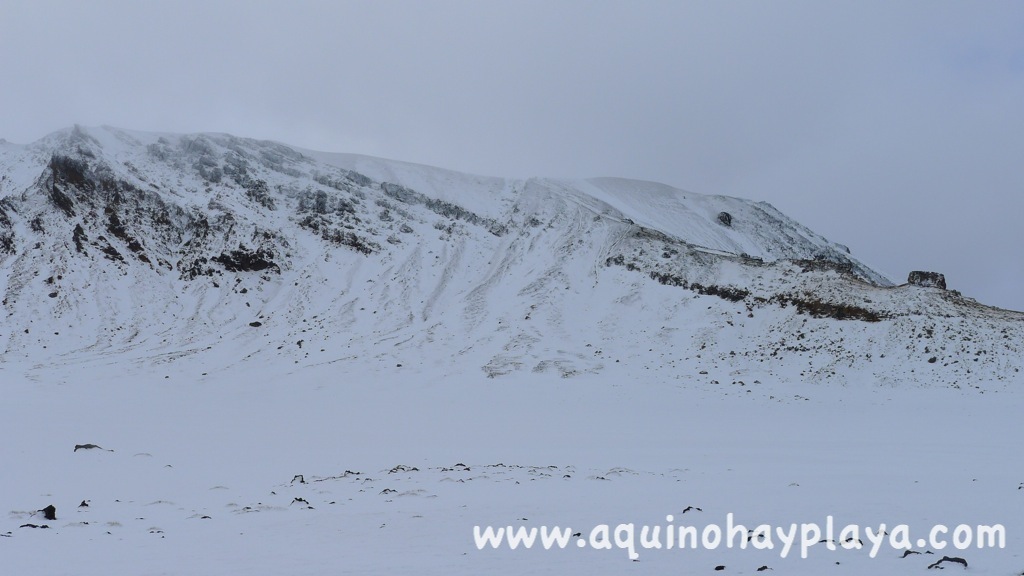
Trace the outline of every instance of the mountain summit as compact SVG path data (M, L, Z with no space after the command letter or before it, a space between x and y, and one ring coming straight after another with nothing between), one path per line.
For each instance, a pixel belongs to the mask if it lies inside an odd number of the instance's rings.
M322 153L221 134L172 135L74 127L25 146L0 142L0 296L0 358L31 371L58 364L118 362L141 369L190 357L217 371L242 363L263 363L271 373L309 364L367 362L390 368L428 364L500 378L515 371L572 375L613 370L654 370L710 386L764 379L846 383L861 380L963 386L1006 379L1021 369L1024 314L986 307L934 283L895 285L848 252L762 202L689 193L656 183L610 178L575 180L491 178L355 155Z

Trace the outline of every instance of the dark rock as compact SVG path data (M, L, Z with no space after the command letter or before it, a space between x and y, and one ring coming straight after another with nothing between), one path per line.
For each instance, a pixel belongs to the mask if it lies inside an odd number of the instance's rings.
M713 285L707 286L697 283L691 284L690 289L704 295L712 295L733 302L738 302L746 298L750 294L748 290L742 288L730 287L729 286L723 287Z
M271 197L268 185L265 181L257 179L247 183L246 190L247 197L269 210L276 210L276 206L273 198Z
M921 271L911 271L908 277L908 283L914 285L940 288L946 290L946 282L943 274L935 272Z
M625 259L624 255L620 254L614 257L608 257L605 262L605 265L608 266L614 265L623 266L625 265Z
M98 240L106 244L100 248L102 253L110 260L123 262L125 261L123 257L109 242L104 236L99 236Z
M441 200L432 198L403 186L394 183L382 182L380 187L384 194L393 199L403 203L413 205L420 204L439 215L456 220L463 220L472 224L486 228L492 234L499 237L507 233L507 227L493 219L482 217L457 205Z
M843 274L853 274L853 265L852 261L833 251L819 253L814 255L813 259L797 259L792 261L801 268L802 272L806 273L812 271L826 271L831 270Z
M906 550L902 556L901 557L901 558L905 558L911 555L920 555L920 552L919 552L912 550Z
M940 563L946 562L962 564L965 569L969 566L965 559L959 557L955 557L943 556L941 559L932 564L928 566L928 569L941 568Z
M49 198L53 205L61 210L66 216L71 217L75 214L74 201L60 188L59 184L74 186L81 190L91 191L95 188L88 175L88 166L84 161L60 155L53 155L50 162L51 178L51 184L49 192Z
M204 257L199 257L187 263L183 260L178 262L177 268L181 271L181 278L191 280L199 276L210 276L214 273L213 269L205 265L208 263L208 259Z
M108 219L106 228L113 236L127 243L131 243L136 242L129 234L124 224L120 218L114 205L108 205L105 209Z
M416 472L420 470L418 468L399 464L388 471L388 474L392 474L402 472Z
M258 321L254 321L249 323L249 325L252 327L261 327L262 325L262 323Z
M40 511L44 513L44 518L48 520L56 520L56 509L53 505L49 505Z
M838 304L787 294L777 294L766 301L784 306L795 305L799 313L808 314L817 318L823 318L827 317L842 320L857 320L867 322L878 322L887 317L884 314L858 306L850 304Z
M380 250L380 246L350 231L340 229L332 224L330 220L321 215L311 214L297 221L299 226L317 233L326 241L339 245L350 247L365 255L369 255Z
M13 229L13 224L5 212L3 208L4 201L0 201L0 253L7 254L13 254L15 250L15 237Z
M82 227L81 223L75 225L75 232L72 236L72 238L75 242L75 249L79 251L80 253L85 254L85 243L89 241L89 238L85 236L85 231Z
M74 452L76 452L81 449L85 450L97 449L104 450L99 446L95 444L88 443L90 444L85 444L75 445Z
M262 249L252 250L242 249L225 252L218 256L211 258L211 261L219 263L227 270L233 272L243 272L271 270L280 274L280 268L273 260L273 255L269 250L261 248Z
M723 225L727 227L731 227L732 221L732 217L730 213L724 211L717 214L717 220Z

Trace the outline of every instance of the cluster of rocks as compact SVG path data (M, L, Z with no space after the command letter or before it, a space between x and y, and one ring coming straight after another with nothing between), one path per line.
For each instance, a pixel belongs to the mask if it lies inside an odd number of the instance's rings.
M925 271L911 271L908 277L908 284L926 287L933 287L945 290L947 288L945 279L943 274L935 272Z

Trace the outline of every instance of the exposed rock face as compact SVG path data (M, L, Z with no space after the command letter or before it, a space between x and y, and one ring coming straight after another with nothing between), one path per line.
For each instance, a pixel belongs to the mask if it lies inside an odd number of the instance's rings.
M922 271L911 271L907 280L909 284L927 287L936 287L945 290L946 286L944 275L936 272Z
M718 221L723 225L727 227L731 227L732 221L732 217L730 213L722 211L717 216Z

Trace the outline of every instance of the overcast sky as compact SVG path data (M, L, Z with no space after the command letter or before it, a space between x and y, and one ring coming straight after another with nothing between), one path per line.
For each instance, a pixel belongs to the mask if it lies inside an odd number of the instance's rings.
M26 1L0 0L0 137L23 144L75 123L170 132L218 131L322 150L362 153L499 176L619 176L658 181L695 192L765 200L830 239L850 246L855 256L900 283L912 268L944 272L949 286L988 304L1024 309L1024 2L856 1L767 2L515 1L318 2Z

